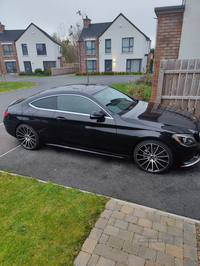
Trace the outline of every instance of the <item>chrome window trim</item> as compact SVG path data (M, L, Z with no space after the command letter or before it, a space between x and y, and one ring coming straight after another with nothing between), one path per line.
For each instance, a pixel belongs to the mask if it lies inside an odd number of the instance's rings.
M104 118L113 119L114 121L114 118L103 108L97 103L91 99L83 95L73 94L54 94L56 95L45 96L33 101L29 103L30 106L36 109L41 110L48 111L59 112L63 113L76 114L86 116L90 116L90 114L87 114L75 112L65 111L53 109L48 109L37 107L32 104L33 103L36 101L47 98L52 97L64 96L69 95L78 96L84 98L85 98L91 101L95 104L109 116Z

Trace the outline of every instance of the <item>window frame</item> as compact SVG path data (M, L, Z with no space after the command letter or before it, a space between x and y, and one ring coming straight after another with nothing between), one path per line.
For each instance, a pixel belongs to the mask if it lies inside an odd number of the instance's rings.
M127 38L122 38L122 53L133 53L134 43L134 38L133 37L129 37ZM123 40L124 42L124 40L128 40L129 43L128 46L124 46ZM124 51L124 49L128 49L128 51ZM131 42L132 40L132 44L131 46Z
M105 53L111 53L111 39L105 39ZM106 45L108 44L109 41L110 43L110 45Z
M141 71L142 59L127 59L126 62L126 72L134 72L132 71L131 70L131 61L135 60L139 60L139 68L138 72L140 72ZM128 67L129 61L130 63L130 67Z
M36 47L37 55L39 56L43 55L47 55L46 46L46 44L44 43L36 43ZM42 49L40 48L42 45Z
M88 40L84 42L86 42L85 46L86 44L86 55L94 55L95 53L95 40ZM91 48L88 48L88 44L91 43ZM89 51L91 52L88 52Z
M86 68L87 72L96 72L96 61L98 60L86 60ZM92 62L92 68L88 68L88 63L91 62ZM94 64L95 62L95 66L94 68Z
M11 61L9 62L5 62L6 70L6 71L9 75L10 72L10 74L15 73L17 73L17 68L16 61ZM12 64L12 67L11 67L13 71L13 72L8 71L8 70L7 66L8 68L7 64Z
M56 68L56 61L43 61L43 65L44 69L45 70L50 67L51 68ZM45 64L51 63L53 62L54 66L52 67L53 66L48 66Z
M22 49L22 53L24 56L28 55L28 51L27 44L21 44Z
M14 54L13 53L13 49L12 44L2 44L4 53L4 56L13 56ZM4 51L6 50L4 48L7 46L9 48L8 51Z

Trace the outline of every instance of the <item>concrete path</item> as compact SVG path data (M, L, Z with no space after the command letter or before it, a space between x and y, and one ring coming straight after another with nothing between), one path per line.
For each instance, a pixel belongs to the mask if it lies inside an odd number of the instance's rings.
M145 207L127 202L112 199L107 203L105 211L101 215L82 247L82 250L73 263L77 266L165 266L200 266L200 250L199 241L196 240L197 230L200 226L200 221L195 220Z

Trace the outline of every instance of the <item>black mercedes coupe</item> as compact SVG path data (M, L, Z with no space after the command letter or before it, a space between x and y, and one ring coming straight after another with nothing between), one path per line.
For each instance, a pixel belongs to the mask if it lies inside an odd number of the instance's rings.
M22 147L29 150L37 149L41 143L55 146L85 151L119 157L133 157L138 167L148 172L155 173L161 173L166 171L171 167L173 163L178 163L180 166L185 167L193 165L200 160L200 123L197 118L185 111L170 106L166 106L156 103L139 101L111 87L103 85L71 85L58 88L49 89L25 99L18 100L9 105L4 115L4 124L6 129L9 134L17 138Z

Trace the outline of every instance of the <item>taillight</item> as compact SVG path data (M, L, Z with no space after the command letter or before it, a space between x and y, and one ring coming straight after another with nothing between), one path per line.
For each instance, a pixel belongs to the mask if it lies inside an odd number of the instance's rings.
M8 117L9 115L10 114L6 111L5 110L4 117Z

